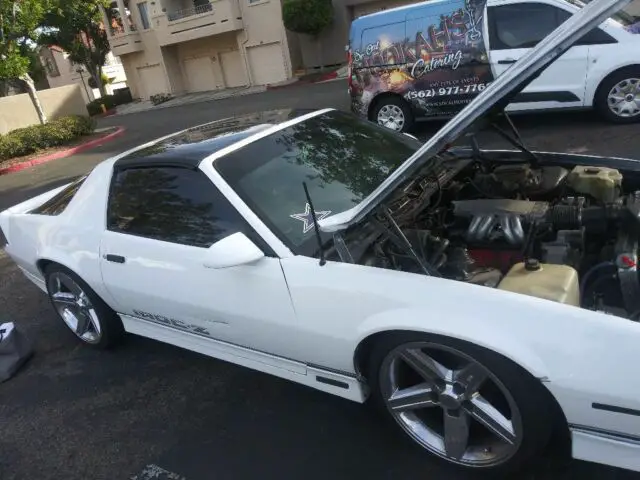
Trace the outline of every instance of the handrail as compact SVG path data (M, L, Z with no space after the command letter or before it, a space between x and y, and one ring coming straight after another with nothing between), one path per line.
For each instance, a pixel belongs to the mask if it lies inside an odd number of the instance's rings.
M211 3L206 4L200 5L189 8L167 13L167 17L170 22L189 17L213 11L213 7Z

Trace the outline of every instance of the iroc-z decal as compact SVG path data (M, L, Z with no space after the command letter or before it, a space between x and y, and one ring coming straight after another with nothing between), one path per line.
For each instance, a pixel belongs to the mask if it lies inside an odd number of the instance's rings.
M167 326L191 333L213 338L210 332L206 328L199 326L187 323L183 321L168 317L138 310L133 310L133 313L140 318L146 320L159 324Z

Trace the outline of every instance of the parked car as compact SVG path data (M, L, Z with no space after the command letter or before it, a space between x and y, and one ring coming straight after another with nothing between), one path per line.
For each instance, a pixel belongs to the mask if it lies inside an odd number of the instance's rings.
M47 294L62 322L86 345L103 348L115 345L127 331L261 371L360 403L369 400L405 438L452 465L496 473L523 468L539 457L554 436L571 442L572 457L640 471L640 382L635 380L640 359L640 279L637 268L640 219L640 161L528 150L513 131L514 151L449 146L479 131L486 117L500 111L523 86L625 1L594 0L506 71L424 145L408 136L331 108L312 112L276 111L218 121L171 135L106 160L83 178L0 212L0 226L7 240L6 251L30 280Z
M410 131L416 121L453 116L551 32L584 6L580 0L430 0L361 17L353 21L350 32L348 51L350 72L348 76L353 112L394 130ZM513 99L508 112L593 108L606 120L617 123L628 123L640 120L640 19L621 10L585 34L563 55Z

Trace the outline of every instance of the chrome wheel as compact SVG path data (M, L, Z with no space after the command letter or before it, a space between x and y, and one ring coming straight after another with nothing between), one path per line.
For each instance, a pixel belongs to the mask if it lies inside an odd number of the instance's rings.
M48 290L54 306L60 316L69 328L82 340L88 343L93 344L100 342L102 331L99 319L95 310L89 298L79 285L67 274L60 272L53 272L48 279Z
M610 110L617 116L627 118L636 116L640 114L640 78L630 78L618 82L610 91L607 98L607 102Z
M522 441L522 422L520 412L512 396L502 382L484 366L462 351L447 346L425 342L416 342L400 345L389 352L382 363L379 375L380 386L384 402L394 419L412 439L432 453L451 462L469 467L494 467L507 461L517 452Z
M377 119L378 124L395 131L401 131L405 124L405 117L404 113L400 107L392 104L388 104L383 106L378 112Z

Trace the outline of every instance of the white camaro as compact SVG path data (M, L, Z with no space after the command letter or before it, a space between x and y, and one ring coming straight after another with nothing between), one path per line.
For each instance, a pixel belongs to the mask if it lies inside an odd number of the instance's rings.
M506 72L426 144L332 109L311 112L275 111L216 122L180 132L103 162L85 177L0 213L7 251L28 278L48 294L62 321L86 344L104 348L115 344L128 331L285 378L359 403L369 399L414 442L444 461L471 469L502 471L520 468L541 453L553 435L570 439L573 457L640 471L640 280L636 266L640 228L640 161L529 151L515 133L502 132L519 150L494 151L448 146L476 128L581 35L626 3L618 0L594 0Z

